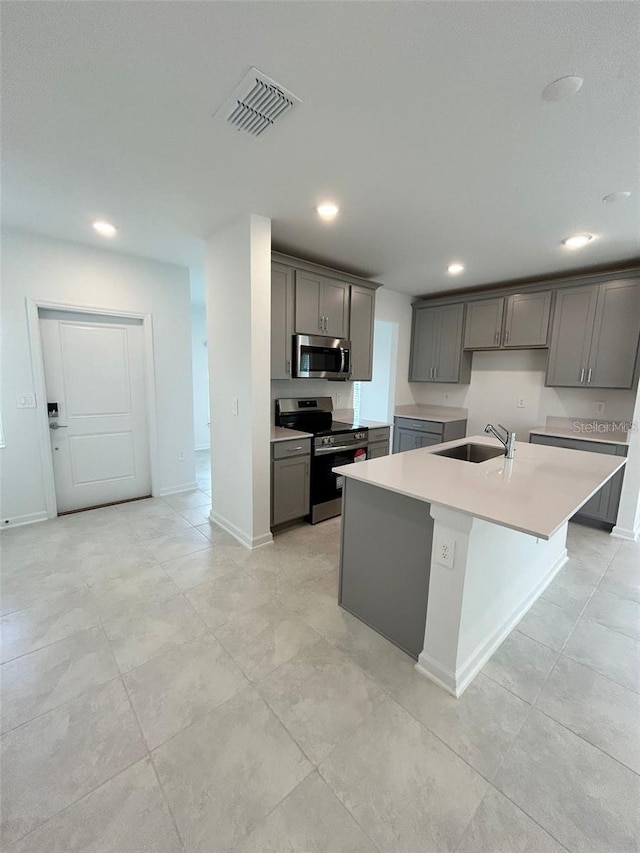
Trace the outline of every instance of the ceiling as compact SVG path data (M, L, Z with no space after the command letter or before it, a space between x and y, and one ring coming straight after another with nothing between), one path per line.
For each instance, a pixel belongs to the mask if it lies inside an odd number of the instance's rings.
M6 224L74 241L201 268L204 239L221 225L248 211L271 217L274 246L376 278L394 289L421 294L624 261L640 255L640 53L640 5L621 2L159 2L10 2L3 2L2 121L3 177L2 215ZM242 134L212 117L252 64L296 94L303 102L260 138ZM584 86L574 97L552 104L541 98L547 83L570 73L584 77ZM325 197L337 201L342 212L332 225L319 221L312 207ZM559 244L563 237L583 230L598 237L584 249L572 252ZM108 243L89 228L96 217L115 222L119 235ZM604 205L603 195L631 189L631 200ZM444 269L454 259L466 263L466 273L453 279Z

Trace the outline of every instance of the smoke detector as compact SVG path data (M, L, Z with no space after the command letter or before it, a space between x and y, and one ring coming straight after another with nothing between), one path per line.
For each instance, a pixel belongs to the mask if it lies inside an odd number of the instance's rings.
M297 103L302 100L252 66L249 72L221 107L215 112L214 117L225 121L233 126L239 131L245 131L255 136L259 136L287 113Z

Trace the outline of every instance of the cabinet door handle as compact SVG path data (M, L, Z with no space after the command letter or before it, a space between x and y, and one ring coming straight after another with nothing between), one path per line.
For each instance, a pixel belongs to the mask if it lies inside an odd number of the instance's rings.
M589 367L587 375L587 384L589 384L591 383L592 373L592 369L593 368Z
M302 446L297 446L299 447L287 448L287 452L291 453L294 452L300 451L304 449Z
M495 336L495 344L498 344L499 342L499 331L496 331Z
M291 373L291 359L288 359L286 365L286 373L290 375Z
M433 378L436 379L437 377L437 367L434 367L433 370Z
M581 385L584 381L585 369L584 366L581 370L580 375L580 379L579 381Z
M505 338L504 343L507 344L509 340L509 330L506 330L505 334Z

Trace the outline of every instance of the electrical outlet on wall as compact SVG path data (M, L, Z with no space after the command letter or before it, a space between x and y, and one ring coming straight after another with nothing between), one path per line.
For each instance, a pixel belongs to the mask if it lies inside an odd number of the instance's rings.
M437 537L435 544L434 555L435 561L450 568L453 568L455 555L455 542L452 538L446 537Z
M595 403L595 414L598 415L604 415L605 411L605 402L601 401Z
M185 451L181 450L179 451L178 452L178 461L185 461L186 456L185 455Z
M525 408L526 406L526 402L524 397L518 397L517 400L517 408Z

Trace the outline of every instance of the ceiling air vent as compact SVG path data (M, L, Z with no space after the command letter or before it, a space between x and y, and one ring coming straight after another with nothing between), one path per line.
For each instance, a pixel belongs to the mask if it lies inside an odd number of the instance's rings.
M259 136L287 113L300 99L280 85L253 67L227 100L215 113L213 117L225 120L239 131L245 131L255 136Z

